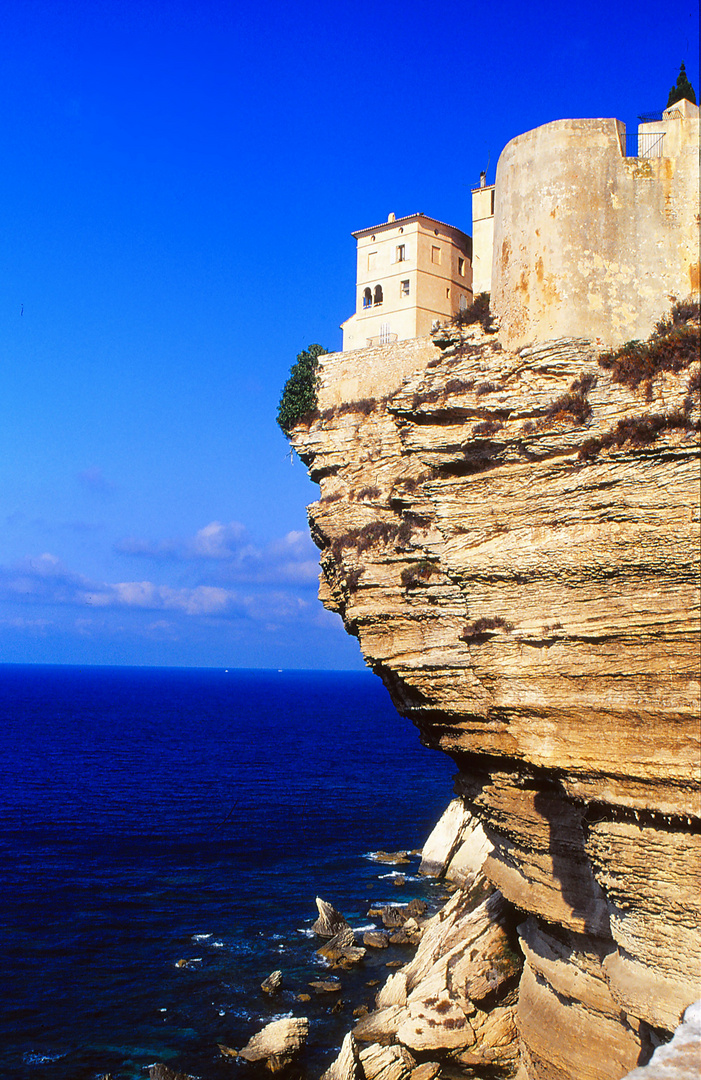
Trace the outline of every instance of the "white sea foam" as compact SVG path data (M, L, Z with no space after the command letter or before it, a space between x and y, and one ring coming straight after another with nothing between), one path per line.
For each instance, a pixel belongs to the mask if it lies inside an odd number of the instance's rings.
M214 935L211 933L200 933L192 935L192 941L203 941L209 939Z
M223 948L225 944L221 941L217 940L218 941L211 942L210 944L212 948Z
M26 1052L22 1059L24 1064L32 1065L47 1064L60 1059L66 1056L66 1052L54 1053L42 1053Z
M363 925L353 927L354 930L359 933L363 933L369 931L375 930L377 925L374 921Z
M311 928L297 928L296 932L308 937L313 938L317 936Z

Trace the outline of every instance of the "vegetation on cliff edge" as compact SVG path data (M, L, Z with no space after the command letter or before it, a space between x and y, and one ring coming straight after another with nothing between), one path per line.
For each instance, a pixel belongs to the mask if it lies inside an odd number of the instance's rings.
M326 354L328 350L315 343L297 355L296 363L291 367L289 378L285 384L278 408L277 423L287 437L294 426L314 412L317 407L317 394L318 378L317 373L319 357Z

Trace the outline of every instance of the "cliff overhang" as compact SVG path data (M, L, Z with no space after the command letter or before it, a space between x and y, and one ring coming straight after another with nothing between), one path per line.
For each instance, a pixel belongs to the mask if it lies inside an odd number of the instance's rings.
M413 719L425 744L448 753L460 768L455 791L479 820L491 846L484 873L524 919L520 940L525 962L516 1005L522 1067L528 1077L617 1080L675 1027L701 990L701 913L696 885L701 861L699 780L698 579L698 361L654 370L648 381L623 380L586 339L562 338L509 351L495 333L447 327L428 338L321 358L317 413L292 431L292 442L321 488L319 501L308 508L312 535L321 549L321 599L358 638L367 663L383 678L399 711Z

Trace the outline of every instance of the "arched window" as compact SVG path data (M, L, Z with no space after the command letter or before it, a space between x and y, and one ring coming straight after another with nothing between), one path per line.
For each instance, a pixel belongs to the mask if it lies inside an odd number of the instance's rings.
M369 287L365 289L363 295L363 307L364 309L372 307L372 293Z
M383 293L382 286L378 284L375 286L374 295L374 306L382 305L383 301Z

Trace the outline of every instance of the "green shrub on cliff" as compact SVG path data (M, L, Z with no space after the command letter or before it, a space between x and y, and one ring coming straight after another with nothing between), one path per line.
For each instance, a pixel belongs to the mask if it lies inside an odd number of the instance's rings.
M286 436L297 423L316 410L317 404L317 378L318 358L328 352L320 344L311 344L307 349L298 354L296 362L291 368L289 377L284 387L277 413L277 422Z
M484 292L476 295L470 305L454 314L452 318L453 324L459 327L471 325L479 322L486 333L493 332L492 326L493 318L490 313L490 293Z

